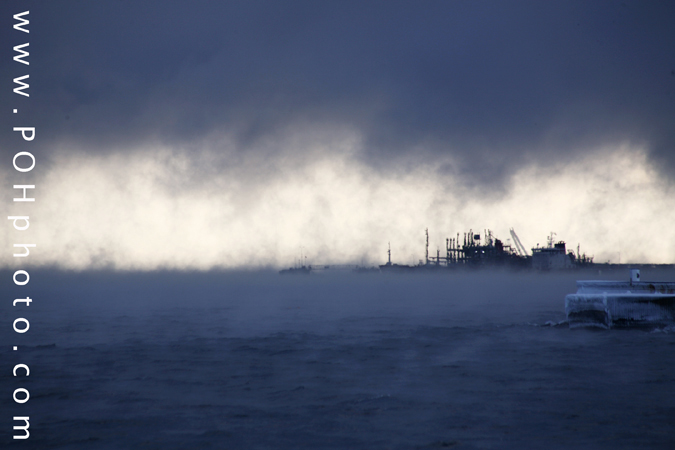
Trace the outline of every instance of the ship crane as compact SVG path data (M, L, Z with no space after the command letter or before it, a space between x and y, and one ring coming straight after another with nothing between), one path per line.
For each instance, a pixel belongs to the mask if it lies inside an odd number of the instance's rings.
M520 256L528 256L528 254L514 230L513 228L510 228L510 233L511 235L517 251Z

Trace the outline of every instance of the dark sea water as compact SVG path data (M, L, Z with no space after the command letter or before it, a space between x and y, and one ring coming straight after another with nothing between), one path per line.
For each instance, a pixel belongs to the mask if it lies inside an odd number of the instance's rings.
M406 276L342 273L284 277L272 272L204 273L73 273L33 270L27 287L11 287L11 272L1 272L6 307L2 307L1 448L39 449L504 449L675 449L675 330L569 330L564 323L564 295L576 291L575 279L627 278L625 273L580 273L546 274L486 272ZM12 441L12 416L31 416L30 437L27 441ZM30 330L22 336L12 332L12 321L19 316L30 319ZM30 390L30 400L21 406L12 402L12 392L20 386ZM642 279L675 280L675 273L642 270ZM11 377L12 367L19 362L30 365L30 377ZM33 298L31 306L11 306L11 298Z

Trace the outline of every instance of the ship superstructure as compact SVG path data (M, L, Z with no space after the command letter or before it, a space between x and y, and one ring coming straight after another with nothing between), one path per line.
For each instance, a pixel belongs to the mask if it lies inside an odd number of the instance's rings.
M569 269L592 264L593 258L579 253L579 246L576 255L573 251L567 252L565 241L554 242L553 237L556 233L551 233L546 247L538 247L532 248L532 254L528 253L512 227L510 231L513 244L507 243L495 237L491 230L485 229L482 235L471 230L452 238L447 238L444 253L437 247L435 256L429 256L429 230L425 230L426 241L425 258L416 265L408 265L392 264L391 259L391 248L388 249L388 262L380 266L380 270L399 270L432 269L465 267L469 268L492 267L531 268L538 270L546 270Z
M532 248L530 255L520 240L514 229L510 227L511 242L505 242L495 237L491 230L485 229L482 234L475 232L471 229L463 234L457 233L455 237L445 239L445 249L437 248L435 254L430 256L429 247L429 232L428 227L425 231L425 250L424 259L420 259L418 264L412 265L393 263L390 242L387 251L387 263L379 266L379 271L389 272L416 271L425 270L429 271L448 270L460 268L479 268L500 267L520 269L553 270L577 268L593 264L593 258L580 253L578 245L577 252L567 251L565 241L554 241L555 233L551 233L546 246ZM369 267L364 265L340 264L306 264L307 256L301 253L300 262L293 267L279 271L283 274L307 274L317 271L347 269L361 273L369 273L378 271L378 267Z

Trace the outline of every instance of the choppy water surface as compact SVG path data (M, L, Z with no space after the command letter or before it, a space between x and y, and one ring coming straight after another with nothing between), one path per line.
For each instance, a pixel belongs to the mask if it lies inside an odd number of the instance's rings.
M5 308L2 357L5 375L19 362L31 365L30 378L2 376L2 418L4 443L19 448L82 449L371 449L500 448L598 449L675 448L675 334L669 330L570 330L565 326L546 326L564 320L564 295L575 291L576 278L598 278L597 274L464 273L447 276L389 276L374 274L326 274L307 277L282 277L274 273L99 273L77 274L32 271L30 285L12 290L5 298L30 296L35 302L29 307ZM31 415L31 439L19 443L10 439L12 415ZM31 319L31 330L21 337L10 331L12 320L22 316ZM10 395L16 387L28 387L32 396L26 405L14 405ZM643 279L674 280L675 274L643 271Z

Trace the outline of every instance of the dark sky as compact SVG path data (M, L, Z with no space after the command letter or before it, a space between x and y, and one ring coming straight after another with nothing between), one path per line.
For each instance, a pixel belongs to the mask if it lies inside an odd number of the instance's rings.
M454 163L440 168L471 183L498 187L520 166L533 163L565 162L600 147L625 142L646 146L651 161L671 180L675 174L675 3L626 1L506 2L456 1L215 2L191 1L84 1L30 2L2 2L2 41L14 45L30 41L30 100L11 94L12 78L26 73L27 67L11 61L11 45L2 46L3 119L15 121L7 109L19 105L22 115L38 126L40 137L33 146L48 159L50 148L59 142L91 152L121 152L156 140L186 147L217 131L235 137L240 152L253 151L258 141L297 124L322 127L345 127L359 131L364 143L358 158L377 170L412 161L433 159L438 154L453 156ZM11 15L30 8L30 36L11 30ZM4 153L11 154L17 137L2 133Z

